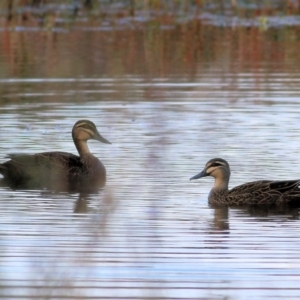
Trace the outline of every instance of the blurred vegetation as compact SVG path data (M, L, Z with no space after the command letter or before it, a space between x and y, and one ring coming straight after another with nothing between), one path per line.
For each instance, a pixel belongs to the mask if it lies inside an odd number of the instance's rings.
M158 77L165 78L177 75L180 80L192 80L201 74L207 74L211 68L219 68L224 75L233 72L259 71L266 62L285 66L285 70L293 73L300 60L300 44L299 17L300 0L193 0L180 1L176 0L143 0L118 0L6 0L0 2L0 22L3 29L0 33L0 78L63 78L100 77L104 76L122 78L128 74L142 76L149 79ZM56 89L69 94L70 89L74 90L73 101L77 96L79 102L82 85L78 85L56 82ZM47 83L37 85L27 82L20 82L21 93L43 92ZM1 102L13 101L6 95L19 95L10 85L2 85L0 89ZM121 85L116 84L114 91L116 98L122 98L124 93ZM150 87L146 93L153 95ZM54 101L51 95L47 101Z
M206 19L205 13L214 14L220 16L226 16L244 18L254 18L281 15L300 15L300 0L146 0L142 1L138 0L5 0L0 2L0 15L3 20L16 22L19 24L29 21L33 21L39 24L49 23L49 18L61 23L61 18L73 18L86 16L92 18L112 18L119 19L136 17L141 22L155 19L165 23L170 21L177 22L183 22L194 18ZM261 20L262 23L267 21Z

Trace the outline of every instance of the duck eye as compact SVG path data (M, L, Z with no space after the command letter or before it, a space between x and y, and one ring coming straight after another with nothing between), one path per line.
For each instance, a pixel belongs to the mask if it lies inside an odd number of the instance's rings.
M215 162L210 165L213 167L220 166L220 164L216 162Z

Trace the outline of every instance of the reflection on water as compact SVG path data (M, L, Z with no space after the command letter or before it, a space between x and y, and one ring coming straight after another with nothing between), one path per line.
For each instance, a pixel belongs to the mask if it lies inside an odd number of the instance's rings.
M7 143L1 145L1 153L5 154L12 151L30 153L51 150L60 150L76 154L70 135L70 127L76 120L87 116L97 124L103 135L113 137L110 147L91 141L89 145L92 153L102 160L107 170L107 184L104 190L96 194L54 193L50 191L1 189L0 209L1 213L1 279L5 287L1 291L3 295L54 295L58 298L91 297L132 298L167 297L222 299L228 297L233 299L296 296L299 290L294 289L298 280L298 250L300 242L298 238L298 208L271 208L211 209L206 202L212 183L209 177L200 183L189 183L189 177L200 169L209 157L221 155L231 161L232 169L231 186L258 179L284 179L297 178L299 174L294 158L298 151L298 137L296 127L299 107L295 99L288 102L278 100L270 95L262 96L260 102L251 101L254 85L248 80L247 89L236 92L237 102L219 100L219 90L214 91L209 79L206 84L198 87L194 84L159 84L165 95L159 103L144 97L139 102L140 92L121 101L112 96L106 101L88 101L76 104L57 99L56 105L43 105L42 99L33 104L7 104L3 106L2 137ZM130 91L147 90L147 84L128 84ZM247 77L241 74L239 81L243 86ZM290 84L289 91L297 91L297 85ZM103 88L105 93L107 87L104 83L99 89ZM211 97L206 99L206 88ZM273 103L266 102L271 96Z

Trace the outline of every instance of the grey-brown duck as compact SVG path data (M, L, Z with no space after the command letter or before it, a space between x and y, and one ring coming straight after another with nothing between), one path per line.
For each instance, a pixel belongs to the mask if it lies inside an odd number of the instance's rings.
M230 168L228 162L221 158L214 158L207 162L202 172L189 179L191 180L201 178L207 176L212 176L215 180L214 186L211 190L209 194L208 200L211 205L218 206L222 205L231 206L261 205L262 204L274 205L283 204L291 204L300 205L300 180L274 181L265 180L246 183L238 186L228 191L228 187L230 176Z
M2 174L6 183L15 188L27 188L44 187L59 190L88 190L97 186L104 186L106 179L106 170L104 166L98 158L91 154L87 145L87 140L92 139L105 143L110 144L110 142L101 136L94 123L88 120L79 120L74 125L72 131L73 140L79 154L79 156L70 153L62 152L46 152L34 154L12 154L7 156L11 159L0 165L0 174Z

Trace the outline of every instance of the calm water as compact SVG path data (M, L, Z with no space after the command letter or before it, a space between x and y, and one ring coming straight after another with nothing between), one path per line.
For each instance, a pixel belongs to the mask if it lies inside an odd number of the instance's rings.
M291 38L292 34L277 32L285 41L274 40L265 33L257 33L262 40L254 42L256 50L233 47L227 39L231 32L214 32L217 43L211 54L195 46L193 58L189 57L189 51L175 54L170 51L162 55L159 42L146 52L146 34L139 32L124 32L132 48L119 54L121 32L92 32L37 33L9 31L2 33L3 41L0 60L1 126L1 161L5 161L5 154L14 152L33 153L42 151L59 150L76 153L71 137L71 128L78 119L88 118L98 126L99 131L112 145L89 142L90 150L103 161L108 173L107 186L98 194L56 193L44 190L13 190L4 187L0 189L0 297L4 299L62 299L237 299L299 299L300 257L299 210L275 211L240 209L211 209L207 203L207 195L213 183L211 177L190 183L189 178L199 172L209 158L220 157L229 160L232 170L231 187L249 181L264 179L283 179L300 178L299 148L300 78L299 40ZM177 32L161 32L163 42L168 34L165 47L170 50L180 43L185 48L184 40L175 39ZM78 44L77 36L85 38L85 43ZM239 38L245 42L251 38L246 35Z

